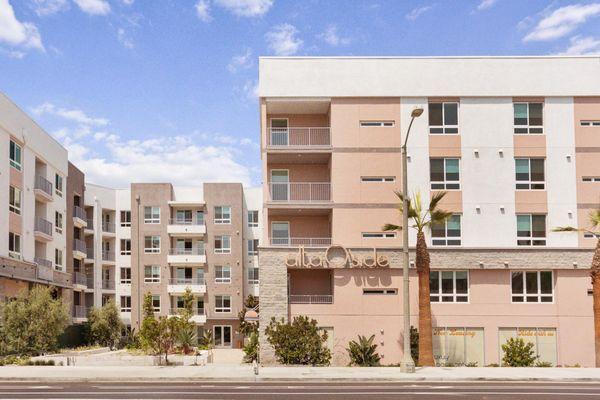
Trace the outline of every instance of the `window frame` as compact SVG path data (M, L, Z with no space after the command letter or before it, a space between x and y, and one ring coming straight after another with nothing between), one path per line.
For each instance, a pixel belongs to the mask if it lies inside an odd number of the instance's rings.
M545 109L545 101L513 101L513 131L515 135L544 135ZM542 108L541 112L542 114L542 125L530 125L530 108L531 104L541 104ZM521 105L523 104L527 105L527 125L519 125L515 124L515 105ZM517 132L517 130L524 130L527 132ZM536 131L540 129L540 132Z
M144 254L160 254L161 252L161 236L159 235L147 235L149 236L144 236ZM146 247L146 242L149 237L152 247ZM158 238L158 247L153 247L157 238Z
M511 270L509 276L511 290L510 295L511 304L554 304L554 299L555 289L554 270ZM527 275L532 273L536 273L537 287L537 293L527 293ZM541 276L542 273L550 273L551 289L551 293L542 293L541 290L542 281ZM513 274L522 274L522 292L520 293L514 291L513 284ZM524 301L514 301L515 297L521 297ZM528 298L532 298L537 297L536 301L528 301ZM550 298L552 301L542 301L542 298Z
M392 128L396 125L394 120L361 120L358 125L362 128L366 127L383 128Z
M215 265L215 283L218 284L230 284L231 282L231 274L232 270L230 265ZM220 277L218 276L217 271L220 271ZM225 273L227 270L228 272L228 278Z
M160 206L144 206L144 224L160 224L161 218L161 211ZM150 209L150 213L148 218L145 210ZM155 214L155 212L157 209L159 213Z
M161 296L159 295L154 295L153 293L152 297L152 301L153 309L154 313L160 313L161 309ZM156 306L156 302L158 302L158 307Z
M20 260L22 257L22 239L21 235L13 232L9 232L8 247L8 252L9 258ZM12 236L12 240L13 248L11 251L11 234ZM18 246L18 251L17 249Z
M428 126L430 135L460 135L459 125L460 126L460 101L432 101L428 103ZM442 116L442 125L430 125L430 117L431 111L430 106L433 104L441 104ZM446 124L446 120L445 107L446 104L456 104L456 125ZM439 132L436 130L442 130Z
M257 248L259 244L259 239L247 239L247 255L250 256L254 256L258 255L258 251ZM252 247L252 251L251 249Z
M120 226L123 227L130 227L131 225L131 210L121 210L120 213ZM124 218L125 215L125 220Z
M580 120L580 126L585 127L600 127L600 120Z
M231 301L231 295L215 295L215 313L222 314L226 313L230 313L232 312ZM226 302L227 299L229 303L229 307L225 306ZM219 299L221 304L219 307Z
M257 210L248 210L247 213L247 224L249 228L259 227L259 211Z
M144 265L144 283L160 283L161 281L161 266L159 265ZM150 268L150 274L149 277L146 273L148 268Z
M17 215L21 215L22 207L22 191L20 188L10 185L9 186L9 211ZM18 192L18 197L17 195Z
M215 235L214 238L214 253L217 254L231 254L231 235ZM219 249L217 246L217 240L220 240L222 246L224 245L224 238L228 238L229 246L230 247L220 247Z
M120 298L120 312L131 312L131 296L125 295L121 295ZM125 306L123 306L124 301L123 303L124 298L126 300L125 302Z
M470 275L469 270L432 270L430 273L430 303L435 303L470 304ZM466 273L467 283L467 289L466 293L457 293L457 273ZM443 273L452 273L452 293L444 293L442 284L443 280ZM431 278L434 274L437 275L438 287L437 293L431 290ZM466 301L459 301L459 298L466 298ZM449 300L445 300L444 298L450 298Z
M583 176L582 178L582 182L591 183L596 183L600 182L600 176Z
M430 189L433 190L458 191L461 190L461 157L430 157L429 168L429 173ZM443 160L443 173L444 179L441 181L436 181L432 180L432 166L431 164L433 160ZM458 160L458 180L447 180L447 160ZM449 187L451 186L457 186L455 187Z
M9 165L18 171L22 171L22 146L11 139L9 146ZM13 156L15 157L13 160ZM18 160L15 159L18 158Z
M55 194L60 197L64 196L63 195L63 177L57 173L55 173L55 183L54 181Z
M259 268L259 267L252 266L247 269L248 270L248 274L247 278L248 284L259 284L260 273Z
M61 234L63 233L63 214L58 211L55 211L55 219L54 223L55 227L55 232Z
M376 238L387 239L392 239L397 237L397 236L396 232L362 232L360 236L364 239L372 239Z
M55 248L54 267L55 270L62 271L64 266L63 263L64 259L62 250L57 248Z
M546 159L538 157L515 157L515 190L546 190L545 182L546 174ZM541 160L543 164L543 169L544 181L536 181L532 180L532 159L537 161ZM519 180L517 174L517 160L528 160L528 180ZM519 187L519 185L526 186L528 187ZM542 187L533 187L537 185Z
M232 207L227 205L223 206L214 206L214 221L213 219L214 224L218 225L222 225L231 224L232 216ZM228 216L229 217L224 216L228 214L224 212L225 209L229 209ZM218 212L217 209L221 209ZM220 216L220 218L217 217Z
M131 239L126 238L122 238L119 242L120 255L131 255ZM128 249L127 251L127 246L124 247L126 248L124 251L123 247L123 243L125 242L126 243L128 242L129 244Z
M396 288L363 288L362 293L364 295L370 296L375 295L397 295L398 293L398 289Z
M397 180L395 176L361 176L361 182L368 183L393 183Z
M443 222L444 228L444 236L440 236L434 237L434 227L432 224L430 235L431 233L431 245L434 246L450 247L462 245L462 214L457 213L451 215L448 219ZM459 236L449 236L448 231L448 221L452 218L458 217L459 231ZM452 241L453 242L458 241L458 243L448 243Z
M548 229L547 222L547 214L521 213L520 214L516 214L517 230L516 229L517 246L527 247L542 246L546 246ZM545 235L542 237L538 237L533 235L533 216L544 216L544 221ZM530 225L529 227L530 231L530 236L519 236L519 229L518 225L520 216L528 216ZM529 241L529 244L520 244L519 241ZM535 240L544 243L534 244Z
M131 267L120 267L119 270L120 271L119 280L120 284L130 284L132 283L131 274ZM125 275L125 277L122 276Z

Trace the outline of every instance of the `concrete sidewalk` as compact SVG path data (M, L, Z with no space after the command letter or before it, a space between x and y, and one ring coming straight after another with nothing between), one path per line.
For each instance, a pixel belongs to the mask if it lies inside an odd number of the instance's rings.
M402 374L397 367L358 368L342 367L262 367L258 376L254 375L252 367L248 365L211 365L207 366L180 366L170 367L148 366L113 367L100 367L78 366L74 367L44 366L0 366L0 381L24 381L41 382L64 381L197 381L207 380L232 382L237 381L437 381L477 381L481 380L510 381L591 381L600 382L600 368L422 368L418 368L416 374Z

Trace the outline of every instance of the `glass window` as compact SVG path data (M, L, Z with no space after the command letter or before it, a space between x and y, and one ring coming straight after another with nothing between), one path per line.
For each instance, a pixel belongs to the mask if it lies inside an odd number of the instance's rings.
M215 213L214 222L216 224L230 224L231 222L231 207L229 206L215 206L214 209Z
M215 266L215 282L218 283L230 283L231 281L231 267L229 266Z
M131 296L120 296L120 311L123 312L131 312Z
M221 235L219 236L215 236L214 243L215 253L218 254L227 254L231 253L231 237L228 235Z
M544 169L545 159L521 158L515 158L516 184L516 189L525 190L541 190L545 189L545 176Z
M15 142L11 140L10 142L9 157L9 162L11 166L19 171L21 171L22 167L21 160L21 146L19 145Z
M468 277L468 271L430 271L430 302L469 302L469 294L468 290L469 286Z
M546 215L541 215L524 214L522 215L517 215L517 246L542 246L546 245Z
M539 362L548 362L553 365L557 365L557 353L556 328L499 328L499 358L502 359L503 355L502 345L506 343L509 338L521 338L527 343L532 343L534 346L535 353L539 358Z
M436 102L434 103L429 103L428 109L429 111L429 128L430 134L458 134L458 102Z
M231 312L231 296L227 295L219 295L215 296L215 312L218 313L226 313Z
M430 158L430 173L431 189L454 190L460 189L460 175L459 158Z
M160 295L153 295L152 298L152 304L154 308L154 312L156 313L160 312L161 308L161 302Z
M21 214L21 190L18 188L11 186L9 186L9 211L19 215Z
M161 269L159 265L146 265L144 268L144 282L149 283L159 283L161 279Z
M511 280L512 302L521 303L525 302L530 303L540 303L553 302L553 278L552 271L513 271L511 274Z
M55 193L60 197L62 197L63 187L63 177L58 174L55 174Z
M127 227L131 226L131 211L129 210L124 210L120 211L120 225L123 227Z
M396 237L396 233L394 232L363 232L362 234L362 238L394 238Z
M395 177L391 176L387 177L369 176L362 176L361 179L362 182L395 182Z
M258 214L258 210L249 210L248 213L248 227L258 227L259 225L259 223L258 218L259 220Z
M159 224L160 222L160 207L154 206L145 206L144 209L144 223L149 224Z
M514 115L514 134L543 134L543 103L530 103L525 102L521 103L513 103Z
M289 228L289 222L273 222L271 226L271 245L290 245Z
M121 267L120 270L120 283L123 284L131 284L131 268L129 267Z
M60 212L56 211L55 212L55 231L60 234L62 234L63 228L63 216Z
M120 251L121 255L131 255L131 239L121 239L120 242Z
M579 122L581 126L590 127L600 127L600 120L593 120L583 121L583 120Z
M360 121L360 126L363 127L393 127L394 125L394 121Z
M147 253L160 253L160 236L145 236L145 245L144 252Z
M20 259L21 257L21 236L12 232L9 232L9 254L10 258L16 259Z
M436 366L445 366L449 365L458 366L462 366L475 363L478 366L484 366L484 329L471 327L433 327L433 353Z
M453 215L444 222L439 224L432 224L431 229L432 245L437 246L437 245L444 246L456 246L461 245L461 215L457 214Z
M248 255L251 256L258 255L258 250L259 240L257 239L252 239L247 241L248 249Z
M63 268L63 254L62 250L58 249L55 249L55 269L60 270L64 269Z
M259 268L257 267L252 267L248 268L248 283L251 284L258 284L259 282Z

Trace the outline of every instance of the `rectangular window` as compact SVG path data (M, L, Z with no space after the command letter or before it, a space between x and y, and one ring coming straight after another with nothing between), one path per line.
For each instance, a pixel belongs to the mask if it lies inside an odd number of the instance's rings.
M120 296L120 311L123 312L131 312L131 296Z
M153 295L152 298L152 303L154 310L155 313L159 313L161 309L161 302L160 295Z
M253 256L258 255L258 250L259 240L257 239L252 239L247 241L248 249L248 254L249 256Z
M557 341L556 328L546 327L526 327L516 328L499 328L498 333L499 359L503 358L504 352L502 348L509 338L520 338L526 343L532 343L535 354L540 362L547 362L554 366L557 364Z
M517 215L517 246L546 246L546 216L544 215L522 214L524 215Z
M520 102L513 104L514 112L514 134L543 134L543 103L534 103Z
M62 234L63 228L63 216L60 212L56 211L55 212L55 231L60 234Z
M62 270L63 268L63 255L62 250L58 249L55 249L55 269L58 270Z
M600 176L595 176L597 177L582 177L582 181L585 182L600 182Z
M259 268L257 267L251 267L249 268L248 269L248 284L258 284L259 282Z
M430 134L458 134L458 102L435 102L429 104L428 108L429 112L429 128Z
M160 236L145 236L145 241L144 239L145 245L144 252L147 253L160 253Z
M248 210L248 227L258 227L259 225L259 223L258 210Z
M214 250L215 254L227 254L231 253L231 237L228 235L221 235L219 236L215 236L214 243Z
M393 127L395 122L393 121L360 121L360 126L363 127Z
M457 246L461 245L461 215L458 214L453 215L444 222L439 224L432 224L431 229L432 245L437 246Z
M600 127L600 120L583 120L579 122L581 126L590 127Z
M15 259L21 259L21 236L12 232L9 232L9 257Z
M363 232L362 234L362 238L394 238L396 237L396 233L394 232Z
M9 186L9 211L19 215L21 214L21 190L18 188L11 186Z
M58 174L55 174L55 193L60 197L62 197L63 189L63 177Z
M215 224L230 224L231 222L231 207L229 206L215 206L214 209L215 214L214 221Z
M160 207L154 206L145 206L144 209L144 223L147 224L159 224L160 222Z
M229 266L215 266L215 283L231 283L231 267Z
M430 158L430 173L431 189L435 190L439 189L444 190L460 190L460 159L456 158Z
M397 295L398 291L397 289L363 289L363 295Z
M512 296L511 301L515 303L549 303L553 302L553 275L552 271L511 271L511 280Z
M469 301L469 286L468 271L430 271L430 302L436 302L465 303Z
M129 267L121 267L120 270L120 283L123 284L131 284L131 268Z
M382 177L374 176L362 176L361 178L361 182L395 182L395 177L391 176L380 176Z
M22 155L22 150L20 145L19 145L15 142L11 140L10 143L9 155L9 159L10 165L14 168L19 171L21 171L22 167L21 159Z
M516 184L516 189L521 190L545 190L545 159L523 158L515 158Z
M484 366L484 328L470 327L440 327L434 326L432 334L433 353L436 366L464 366L468 364L474 364L477 366Z
M123 255L131 255L131 239L121 239L120 242L120 254Z
M219 295L215 296L215 312L218 313L227 313L231 312L231 296L227 295Z
M144 268L144 282L147 283L160 283L161 277L161 267L158 265L146 265Z
M131 211L127 210L124 210L120 211L120 223L121 227L130 227L131 225Z

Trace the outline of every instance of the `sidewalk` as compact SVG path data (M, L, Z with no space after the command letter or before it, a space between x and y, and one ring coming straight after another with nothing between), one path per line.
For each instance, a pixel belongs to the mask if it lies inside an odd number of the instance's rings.
M233 382L238 381L436 381L475 381L484 380L507 381L591 381L600 382L600 368L425 368L418 368L416 374L403 374L395 367L361 368L339 367L261 367L259 376L255 376L252 367L248 365L210 365L201 367L195 366L158 367L154 366L100 367L18 366L8 366L0 367L0 381L29 381L36 382L69 381L173 381L207 380Z

